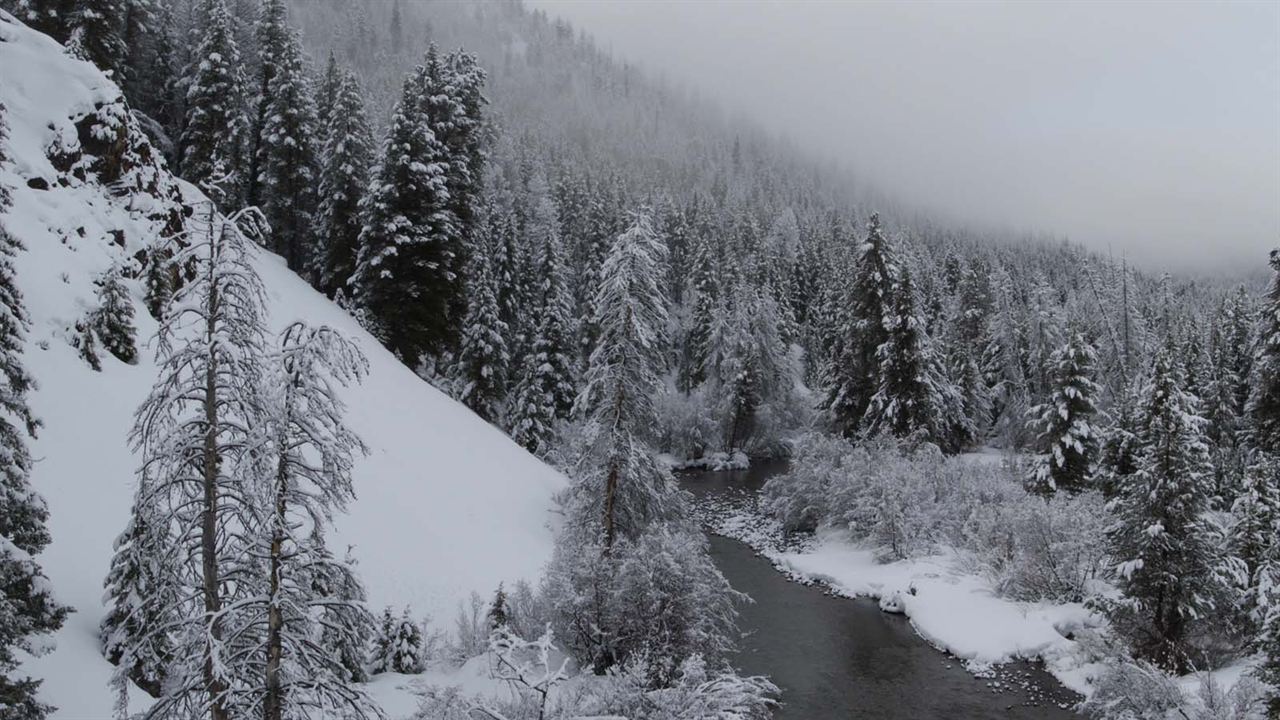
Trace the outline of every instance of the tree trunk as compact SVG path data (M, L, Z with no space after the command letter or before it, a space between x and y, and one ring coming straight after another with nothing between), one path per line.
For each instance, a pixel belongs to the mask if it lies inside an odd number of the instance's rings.
M283 619L278 600L280 589L280 575L282 563L283 533L286 520L285 515L286 467L283 457L278 466L275 518L270 547L270 581L268 615L267 658L265 673L266 695L264 701L264 720L282 720L284 700L280 671L282 659L282 639Z
M614 514L615 502L619 475L617 463L612 463L609 468L606 480L604 514L605 548L606 553L613 547L616 532Z
M605 548L604 552L608 554L612 548L616 535L615 512L616 498L620 474L618 459L611 458L606 479L604 512ZM621 423L622 408L625 400L624 390L620 384L615 397L614 416L614 431L616 432Z
M216 671L214 664L215 646L220 644L222 632L220 612L221 604L217 550L218 480L220 460L217 438L219 425L217 395L217 354L211 354L207 363L203 403L206 424L202 460L204 498L201 527L202 580L205 609L209 627L204 660L204 684L210 700L210 720L229 720L229 713L225 703L226 684ZM211 277L206 320L206 337L209 347L213 347L218 327L219 296L217 283ZM210 257L209 271L212 276L215 269L215 257ZM213 233L214 209L210 206L210 232ZM210 254L216 256L216 247L211 236Z

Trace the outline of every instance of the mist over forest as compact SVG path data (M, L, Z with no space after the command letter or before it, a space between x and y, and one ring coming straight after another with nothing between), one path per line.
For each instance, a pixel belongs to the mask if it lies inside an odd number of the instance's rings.
M1274 167L1276 59L1264 5L1180 4L1136 37L1149 6L1045 5L665 5L398 0L0 0L0 634L0 718L302 718L742 720L842 717L969 717L1262 720L1280 714L1280 267ZM1207 58L1192 75L1171 42L1193 29ZM1087 30L1067 58L1053 57L1060 26ZM1253 57L1260 72L1221 76Z

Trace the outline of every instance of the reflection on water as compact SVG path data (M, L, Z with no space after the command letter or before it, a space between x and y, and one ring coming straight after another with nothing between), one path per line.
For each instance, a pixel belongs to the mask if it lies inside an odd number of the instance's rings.
M874 602L833 597L816 588L789 581L744 544L727 538L711 537L712 556L733 587L751 596L755 602L741 609L742 627L749 632L734 663L745 673L768 675L783 691L783 707L775 716L780 720L819 720L852 718L886 720L1051 719L1079 717L1046 699L1043 688L1050 688L1056 697L1071 699L1046 672L1024 662L1004 667L997 678L976 679L955 660L931 647L916 634L905 617L883 614ZM739 473L682 473L682 485L695 495L753 492L770 476L786 470L783 464L773 462Z

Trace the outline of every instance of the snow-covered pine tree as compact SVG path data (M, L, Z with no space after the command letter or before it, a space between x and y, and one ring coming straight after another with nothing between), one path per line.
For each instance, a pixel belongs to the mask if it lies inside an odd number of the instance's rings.
M421 627L411 617L407 606L403 611L400 617L396 618L389 607L384 610L380 625L379 633L374 642L369 664L370 672L374 674L389 672L408 674L420 673L425 669L424 648L424 641Z
M982 443L992 430L994 403L991 390L982 371L981 359L989 340L988 331L995 304L987 263L981 258L964 264L956 269L955 291L946 303L946 324L942 344L948 348L945 364L950 378L961 397L964 415L973 429L975 442Z
M1252 294L1245 287L1241 286L1225 300L1223 316L1219 324L1222 329L1224 339L1222 365L1229 370L1230 377L1234 379L1236 403L1234 407L1237 416L1242 418L1246 416L1251 387L1255 351L1262 341L1254 335L1257 306Z
M322 160L315 234L317 243L318 287L331 297L345 287L355 271L361 229L360 206L368 187L369 167L373 151L373 141L358 83L354 76L342 71L329 115Z
M233 23L224 0L205 0L203 11L207 21L203 36L194 54L194 61L185 73L184 82L187 87L184 128L181 140L181 169L183 177L198 185L211 185L221 188L226 207L237 205L242 195L246 179L244 169L247 123L245 115L245 88L240 56L233 31Z
M873 376L878 384L863 417L862 432L868 435L887 433L899 437L917 436L934 444L948 452L956 452L971 440L973 434L963 414L962 401L956 389L948 381L917 308L918 303L910 272L900 267L888 294L883 328L887 336L876 352L877 366Z
M893 285L898 279L899 271L882 230L878 214L873 214L868 221L866 241L859 246L853 275L839 302L835 343L828 365L826 383L828 387L824 408L837 428L847 437L855 436L863 426L863 420L880 383L878 350L889 338L885 319L889 316Z
M1280 587L1280 459L1263 451L1258 451L1241 479L1231 511L1232 518L1229 554L1244 563L1245 583L1241 609L1245 618L1261 627L1269 605L1277 600L1270 597L1271 593Z
M172 580L177 572L171 550L175 539L170 536L168 521L153 508L134 504L128 527L114 542L114 553L104 585L107 613L100 625L100 642L103 655L120 668L117 681L131 681L153 697L160 697L169 665L174 661L174 637L178 588Z
M311 546L316 561L310 571L314 594L318 597L333 598L334 602L325 604L319 614L321 628L320 643L332 660L335 673L340 667L345 673L344 678L351 682L368 682L367 664L369 639L376 635L377 625L366 605L367 594L356 573L356 563L348 551L347 557L340 560L332 556L322 538L313 534Z
M312 239L318 170L315 142L319 130L315 114L315 102L302 53L301 41L291 29L285 28L285 38L274 59L276 66L267 87L266 113L257 152L257 186L258 200L272 229L273 250L285 258L289 267L299 274L309 270L316 251Z
M1280 601L1273 603L1258 644L1262 654L1262 661L1256 671L1261 680L1274 688L1280 687ZM1274 718L1280 716L1280 693L1273 693L1269 701L1268 707L1269 717Z
M1280 454L1280 250L1272 250L1269 260L1273 273L1259 321L1258 345L1252 368L1253 372L1252 386L1247 405L1252 443L1255 447L1274 454Z
M136 329L133 322L134 306L118 264L114 264L99 278L97 305L90 317L90 325L105 349L122 362L133 364L137 362Z
M497 302L490 257L487 247L482 247L471 253L469 270L467 274L469 284L467 313L454 378L458 388L458 399L489 423L497 423L502 417L502 402L506 395L506 387L511 359L506 346L507 327L501 320Z
M707 384L713 397L717 397L716 415L720 418L724 450L731 451L744 449L756 433L758 412L772 401L788 398L794 388L795 372L786 356L786 345L782 339L779 304L771 295L768 287L758 288L748 281L740 279L721 288L724 304L711 335ZM731 269L726 275L732 277L738 274Z
M498 587L486 613L486 619L491 632L507 627L510 621L508 613L507 602L507 595L501 582Z
M491 198L487 204L485 221L492 253L497 297L501 319L507 324L509 332L509 346L514 348L518 326L523 318L527 298L526 275L519 265L522 257L514 214L509 202L510 196L499 198Z
M711 354L710 346L720 302L715 266L709 239L704 235L698 233L693 250L693 267L689 276L692 308L688 330L685 337L683 383L685 392L690 391L708 378L708 364Z
M152 247L147 250L146 259L146 266L144 302L148 312L153 318L158 320L162 318L173 292L173 270L170 260L170 252L160 247Z
M448 336L448 293L440 289L448 284L452 250L443 239L453 220L444 206L447 196L445 171L441 159L446 151L426 122L422 108L426 69L421 65L405 80L401 98L394 112L381 153L381 161L361 208L363 221L355 272L351 281L356 306L365 312L372 330L405 363L415 369L425 357L443 350Z
M732 453L742 448L744 441L749 438L753 430L755 417L762 400L762 379L754 344L742 348L735 361L733 373L729 378L725 389L728 409L728 420L725 435L725 451Z
M596 309L594 305L602 281L603 265L611 251L614 238L626 228L627 218L623 210L624 194L618 186L620 180L615 177L597 177L588 181L587 216L585 222L585 235L579 242L579 251L576 292L579 343L584 361L588 359L598 343L600 330L595 324Z
M600 332L599 342L591 355L583 389L576 402L574 412L586 420L586 449L578 462L577 479L566 498L571 520L590 541L602 541L606 553L618 537L635 538L656 520L684 516L684 499L669 472L657 463L648 442L657 423L653 400L660 388L667 314L660 285L666 256L665 247L653 229L647 209L635 213L631 224L617 239L602 268L601 284L595 299L595 323Z
M674 668L695 653L715 658L732 647L736 625L735 594L708 557L705 538L692 522L685 493L678 489L669 471L657 463L650 445L656 423L654 397L660 390L666 356L664 331L668 320L664 296L666 247L653 229L647 209L639 211L618 239L601 267L601 281L593 303L598 342L590 357L585 388L575 403L575 413L586 421L583 450L571 472L574 480L561 499L568 516L548 572L547 588L554 624L579 662L600 674L619 663L641 660L650 683L660 686L671 682Z
M555 185L556 207L562 238L566 252L567 266L575 268L582 267L588 233L589 193L583 177L571 167L565 167L558 176ZM571 277L570 290L575 318L579 317L588 300L583 294L585 290L577 277ZM498 174L492 173L487 177L491 177Z
M995 301L988 264L982 257L965 264L959 276L956 292L959 309L955 322L957 331L956 338L962 347L968 348L972 353L981 353L985 343L990 318L994 311Z
M1097 458L1100 435L1094 424L1097 411L1094 403L1099 389L1094 379L1096 355L1092 346L1079 331L1073 331L1066 343L1051 356L1052 393L1048 401L1029 410L1029 430L1037 434L1038 453L1027 480L1028 488L1041 495L1050 495L1060 490L1077 492L1088 488Z
M24 247L7 229L3 220L12 202L6 187L0 183L0 708L14 720L41 720L53 709L36 698L40 681L18 674L21 653L40 653L49 646L44 637L60 628L69 609L59 605L52 595L51 587L35 557L52 540L45 525L48 515L46 504L30 483L32 460L25 440L34 436L39 425L26 402L26 395L35 385L21 361L24 339L29 324L12 259ZM6 166L7 110L0 103L0 167Z
M538 275L538 322L535 328L530 350L520 368L520 374L513 392L512 405L508 422L513 439L531 452L537 454L545 451L554 434L556 421L567 418L571 412L575 393L575 377L572 358L573 340L570 300L562 259L561 245L558 236L552 235L545 238Z
M262 152L265 141L266 127L270 117L272 99L270 86L283 61L283 57L290 33L287 10L284 0L262 0L253 24L253 44L256 49L256 72L248 101L251 116L248 121L246 154L247 178L245 186L245 197L247 205L261 205L263 200L261 190ZM248 56L252 56L250 48L242 46L242 51ZM249 18L237 17L238 22L244 23Z
M1150 379L1145 388L1137 472L1125 479L1111 505L1118 521L1108 534L1112 557L1117 558L1117 585L1123 597L1103 604L1118 634L1128 642L1135 655L1173 672L1185 672L1198 660L1188 642L1195 623L1213 611L1217 594L1214 568L1218 555L1202 517L1209 504L1208 488L1212 471L1194 398L1182 389L1180 376L1166 349L1159 352L1154 361Z
M842 322L847 312L845 279L854 276L855 261L846 250L847 241L842 226L834 221L823 264L826 271L820 274L813 307L810 312L811 324L809 335L809 350L812 355L808 363L809 378L815 387L822 387L832 376L830 370L837 357L844 352L844 343L851 335L845 332Z
M77 322L74 327L74 334L71 340L71 344L75 348L80 359L94 371L101 371L102 367L98 347L98 340L92 322L92 312L90 315Z
M337 102L341 86L347 73L340 68L334 54L331 50L327 56L324 72L317 87L316 94L317 129L326 134L320 143L321 147L327 146L329 139L327 130L334 107ZM363 115L363 103L360 111Z
M1051 356L1063 343L1063 320L1061 307L1053 287L1042 273L1035 273L1031 280L1027 298L1025 330L1025 373L1028 380L1030 395L1033 402L1042 402L1051 392Z
M129 50L124 41L123 35L124 27L123 23L131 0L75 0L68 22L70 30L69 48L74 46L82 59L88 60L105 72L118 84L122 84L126 78L126 60Z
M1110 424L1102 433L1099 455L1098 471L1095 483L1107 498L1114 498L1127 481L1128 477L1137 471L1140 449L1140 440L1138 436L1139 422L1135 390L1125 387L1115 400L1108 413Z
M974 443L980 444L986 440L991 430L994 403L978 358L974 355L972 350L961 349L953 355L949 368L952 382L960 396L962 412L972 430Z
M1012 277L1002 267L993 285L1001 289L996 295L996 309L990 317L987 342L982 352L981 367L993 400L993 432L1003 446L1013 448L1021 447L1026 439L1026 411L1030 404L1030 391L1024 359L1026 354L1026 332L1012 293Z
M391 655L391 644L394 633L395 619L390 606L386 606L377 621L375 634L372 635L368 651L368 655L364 664L370 674L377 674L389 671L389 659Z
M172 57L159 58L156 51L169 40L165 35L171 30L171 8L159 9L152 0L122 0L121 39L124 47L123 68L113 79L124 91L133 109L148 115L156 110L160 98L165 92L164 83L172 81Z
M244 611L244 601L261 593L261 573L253 549L260 502L247 475L250 468L251 428L261 427L262 318L263 287L251 263L254 244L238 230L241 213L226 219L209 202L188 222L189 232L171 239L175 265L189 269L188 281L175 294L157 334L158 379L136 414L130 440L142 459L137 510L168 515L174 525L175 547L166 549L178 559L176 574L164 581L177 585L175 606L158 611L173 614L174 661L168 665L168 681L148 717L173 718L207 715L214 720L243 716L251 699L245 693L257 684L248 663L226 662L255 646L255 634ZM126 643L121 652L131 657L135 650Z
M395 54L400 54L403 44L403 33L400 4L400 0L395 0L392 9L389 24L389 34L392 44L392 49Z
M454 343L460 335L467 306L465 270L468 266L469 239L475 234L485 163L485 131L483 109L487 101L483 95L486 74L474 56L461 50L453 51L436 61L433 46L427 53L423 93L424 116L436 138L442 143L444 154L440 160L444 167L446 191L445 208L452 221L439 224L437 238L447 251L446 273L437 292L445 293L443 300L448 310L446 342Z
M558 236L549 236L540 253L541 265L537 276L540 282L533 290L539 294L540 316L533 344L534 355L540 362L539 376L556 418L567 418L571 413L575 397L576 375L572 359L573 333L571 301L569 296L566 270L563 263L563 248Z
M267 486L260 491L271 510L261 527L256 554L265 559L268 573L264 599L247 604L255 623L265 627L260 650L249 655L263 660L258 702L265 720L282 720L301 711L369 717L377 715L363 691L351 684L347 671L324 645L315 642L326 627L317 622L317 614L332 611L344 603L355 614L365 611L361 604L316 592L328 588L314 581L333 572L333 560L323 546L324 525L354 497L351 474L354 453L366 451L362 442L343 422L344 407L337 390L367 373L367 361L355 344L327 326L313 327L295 321L280 334L276 366L264 375L265 434L257 473ZM346 638L344 646L358 639Z
M12 11L15 16L36 30L52 37L60 43L67 43L71 29L70 23L73 7L70 0L8 0L4 8Z
M1209 443L1215 471L1214 494L1221 499L1223 507L1230 507L1236 495L1238 481L1245 471L1244 423L1240 414L1236 394L1240 382L1230 361L1236 350L1227 347L1224 318L1224 309L1220 308L1215 321L1211 323L1207 356L1207 370L1200 397L1202 413L1206 420L1206 437Z

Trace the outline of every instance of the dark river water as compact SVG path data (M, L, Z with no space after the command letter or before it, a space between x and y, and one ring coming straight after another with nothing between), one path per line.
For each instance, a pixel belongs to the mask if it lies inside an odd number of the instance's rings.
M904 617L881 612L873 600L833 597L819 588L790 581L744 543L726 537L711 536L711 554L732 587L751 596L755 602L741 608L741 625L747 632L734 663L742 672L769 676L781 689L783 705L775 715L778 720L860 719L871 720L1065 719L1081 717L1057 705L1077 700L1044 671L1027 662L1004 665L993 678L975 678L954 659L921 640ZM682 485L696 496L751 493L758 489L769 476L785 471L785 465L773 463L742 472L694 472L681 474Z

